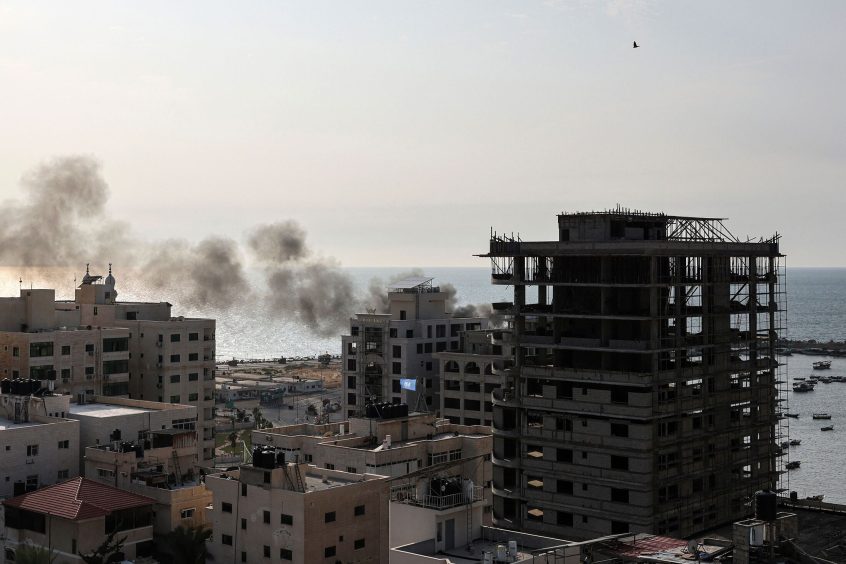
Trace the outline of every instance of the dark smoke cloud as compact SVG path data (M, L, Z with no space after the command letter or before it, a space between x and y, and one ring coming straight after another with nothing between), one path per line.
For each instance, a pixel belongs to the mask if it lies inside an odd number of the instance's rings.
M244 245L230 238L209 237L195 243L182 240L146 242L133 235L128 223L110 219L105 211L109 190L97 161L89 156L71 156L50 160L23 176L24 199L20 202L5 202L4 220L0 227L0 264L7 266L65 266L77 268L91 260L108 259L118 264L132 265L133 274L144 287L161 291L180 306L221 312L235 306L274 318L299 320L315 333L324 336L338 335L346 326L352 314L363 309L384 312L388 311L386 286L404 278L424 275L419 269L403 272L385 281L373 278L364 297L356 296L352 280L333 259L319 257L308 248L305 231L294 221L286 221L258 226L251 230ZM245 272L246 256L263 269L265 288L252 286ZM450 283L440 287L451 294L448 308L458 313L487 311L486 306L464 306L456 308L455 289Z
M108 196L108 186L100 175L100 166L98 162L86 156L76 156L60 159L56 159L37 167L22 178L22 184L25 194L25 202L4 202L3 222L0 226L0 262L17 266L52 266L79 263L96 242L97 228L102 226L103 212Z
M386 281L379 277L375 277L370 280L367 293L364 299L364 306L368 311L372 311L376 313L385 313L389 312L389 308L387 290L391 283L397 282L406 278L424 276L424 272L420 268L415 268L393 275Z
M495 326L501 325L504 320L495 314L490 304L470 304L458 305L458 295L457 290L453 284L449 283L440 284L441 291L447 294L446 306L447 311L451 311L454 317L479 317L488 318L491 324Z
M281 264L289 261L303 259L309 254L305 241L306 236L305 232L299 225L292 221L286 221L273 224L260 226L253 230L248 239L248 245L254 257L264 264Z

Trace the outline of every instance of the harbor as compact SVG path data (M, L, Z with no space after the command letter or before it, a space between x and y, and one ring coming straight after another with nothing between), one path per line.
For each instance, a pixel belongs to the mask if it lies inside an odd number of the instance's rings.
M783 424L789 427L789 441L801 443L788 445L789 462L801 462L785 474L785 487L790 491L796 491L799 499L823 497L826 502L846 504L846 483L838 478L846 442L846 370L846 359L803 355L795 355L788 357L783 356L779 359L788 365L789 382L793 385L816 381L812 391L788 391L788 405L785 409L787 417ZM813 363L821 361L831 361L830 369L815 369Z

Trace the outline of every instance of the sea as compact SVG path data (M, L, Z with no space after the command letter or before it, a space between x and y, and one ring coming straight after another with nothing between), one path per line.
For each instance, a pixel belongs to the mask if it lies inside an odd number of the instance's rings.
M322 353L339 354L341 327L336 334L316 335L296 319L258 308L232 306L223 310L181 304L165 291L149 289L134 281L130 275L116 274L119 299L130 301L171 301L174 315L217 318L217 353L219 359L267 359L281 357L312 357ZM790 448L790 459L802 461L800 468L787 472L783 486L803 497L824 493L826 502L846 503L846 480L841 480L840 467L846 455L846 383L818 384L816 391L803 394L788 393L787 411L800 413L800 418L788 420L790 437L801 439L801 445ZM783 336L797 340L815 340L821 343L846 340L846 268L810 268L788 267L786 271L787 328ZM485 267L430 267L419 269L436 284L450 283L457 289L456 300L459 305L511 301L511 287L490 284L490 270ZM25 269L5 267L0 269L0 296L16 296L22 287L56 287L58 299L72 299L75 279L81 278L81 273L60 269ZM408 269L380 267L343 268L358 294L365 295L372 284L382 284L408 273ZM787 366L788 385L797 377L806 377L813 373L812 362L827 357L794 355L780 358ZM846 376L846 358L830 358L832 366L826 374ZM812 421L811 414L815 412L827 412L833 416L830 422ZM262 277L260 271L247 271L248 278L258 280ZM819 431L824 424L834 424L834 432Z

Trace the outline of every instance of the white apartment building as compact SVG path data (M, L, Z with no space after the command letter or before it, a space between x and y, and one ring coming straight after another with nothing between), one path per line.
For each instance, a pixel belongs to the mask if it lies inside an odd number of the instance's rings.
M389 528L388 483L383 476L320 469L306 464L286 463L272 451L254 455L252 464L242 465L239 469L208 476L205 483L213 493L212 527L214 534L207 546L213 562L271 562L307 564L324 563L388 563L388 532Z
M80 423L65 417L68 402L61 397L32 397L28 395L13 395L4 390L10 385L6 383L0 398L0 498L5 499L74 477L79 475L80 448L79 437Z
M367 403L408 403L415 411L436 410L440 402L439 365L433 353L459 349L459 337L463 331L487 328L487 318L454 318L447 310L448 295L432 284L433 278L407 278L388 287L388 313L360 313L350 320L350 334L342 336L343 404L345 417L362 415Z
M86 447L99 445L104 447L129 441L142 445L150 443L154 435L174 433L195 433L197 411L195 406L166 404L121 398L93 397L90 403L70 403L72 396L37 392L41 395L32 395L33 388L41 386L34 381L22 380L11 382L3 381L0 396L0 498L9 497L78 476L84 471ZM183 472L194 474L198 460L198 451L195 438L180 451L179 466ZM114 479L105 481L113 486L118 484Z
M492 406L491 393L503 384L503 370L513 366L513 349L510 331L505 329L488 329L486 330L468 331L462 334L460 350L443 352L434 354L440 365L440 415L454 423L470 425L491 425L492 417Z
M22 290L18 298L0 298L0 371L4 378L31 378L43 382L44 387L72 394L75 401L82 402L93 396L120 396L143 400L193 405L198 409L199 437L202 461L210 461L214 454L214 426L215 320L171 316L171 304L167 302L117 302L116 282L111 270L105 279L87 271L72 301L56 301L54 289Z

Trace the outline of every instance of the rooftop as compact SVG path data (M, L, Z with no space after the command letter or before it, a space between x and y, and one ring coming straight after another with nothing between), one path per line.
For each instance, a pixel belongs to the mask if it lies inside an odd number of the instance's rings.
M145 408L117 405L98 403L86 403L82 404L71 404L69 412L74 415L83 415L93 417L99 417L103 418L110 417L153 412L154 410Z
M115 511L150 505L154 503L153 499L125 491L80 477L2 501L3 505L72 520L83 520L107 515Z

